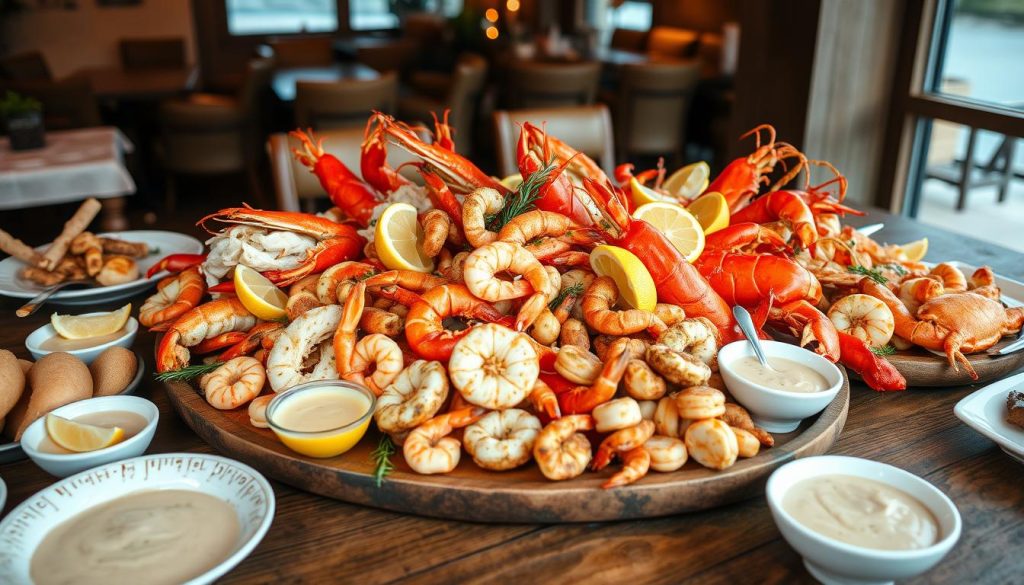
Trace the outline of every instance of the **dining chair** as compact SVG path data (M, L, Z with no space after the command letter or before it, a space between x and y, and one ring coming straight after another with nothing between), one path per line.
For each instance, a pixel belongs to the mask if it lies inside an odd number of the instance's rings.
M52 81L53 77L44 55L38 51L32 51L0 58L0 79L15 81Z
M623 65L620 69L620 80L613 107L618 160L625 160L634 155L671 155L673 162L678 163L682 162L685 126L695 89L700 78L700 64L694 62L664 63L653 63Z
M323 66L330 65L334 62L333 41L332 37L300 37L296 38L282 38L270 39L267 43L273 52L273 57L277 67L282 68L316 66Z
M398 76L392 71L372 80L349 80L333 82L299 81L296 86L295 121L297 126L303 128L309 127L319 130L354 127L363 128L371 111L375 110L394 115L396 109L398 88Z
M161 69L183 69L186 63L184 38L176 37L170 38L120 39L119 48L122 66L126 70Z
M420 49L417 41L413 39L401 38L385 43L358 47L355 56L356 61L381 73L394 72L401 78L405 78L409 73L416 60Z
M591 104L595 102L602 65L598 62L566 63L543 63L528 61L515 61L509 64L506 74L506 86L503 98L509 109L545 108L577 106Z
M38 100L42 105L44 126L48 130L63 130L98 126L102 125L98 102L87 79L76 77L57 81L23 81L19 82L0 80L0 95L5 95L8 90Z
M295 158L293 149L300 147L300 141L286 133L275 133L270 136L266 144L276 198L277 210L316 212L316 199L323 199L327 196L315 175ZM356 175L361 176L359 162L364 135L362 128L345 128L316 132L316 138L321 140L325 151L335 156ZM413 156L398 148L389 148L387 157L388 165L397 169L404 163L416 160ZM420 178L414 167L406 165L398 170L404 176L415 182L420 182Z
M699 35L697 31L667 26L654 26L650 31L648 38L646 52L652 56L673 59L681 59L692 57L697 48L697 44L699 40Z
M573 148L595 159L605 172L611 177L614 163L614 139L613 128L608 108L604 104L563 108L498 111L494 113L499 167L502 177L518 172L516 161L516 148L522 124L527 121L541 127Z
M471 53L462 53L452 74L420 74L414 77L414 85L420 92L400 98L398 108L399 116L402 120L423 122L429 125L432 121L432 112L440 117L446 109L450 110L449 123L453 130L459 152L466 154L472 153L473 124L476 117L477 108L486 80L488 67L487 62L482 56Z

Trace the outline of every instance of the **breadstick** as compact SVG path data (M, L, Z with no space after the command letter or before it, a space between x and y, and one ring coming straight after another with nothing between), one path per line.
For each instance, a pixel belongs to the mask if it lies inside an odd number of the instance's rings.
M124 255L137 258L146 257L149 253L149 249L146 243L129 241L104 237L99 237L104 252L110 254Z
M41 262L43 257L31 247L0 228L0 250L32 266L38 266Z
M86 231L76 236L71 242L70 246L70 250L72 254L84 256L86 270L89 276L95 276L103 268L103 246L99 238L90 232Z
M51 271L66 253L71 242L76 236L85 230L98 213L102 207L99 201L94 198L89 198L83 203L70 220L66 222L62 232L44 252L42 266Z
M21 274L23 277L43 286L48 286L59 283L65 280L65 276L61 273L51 272L31 266L24 268Z

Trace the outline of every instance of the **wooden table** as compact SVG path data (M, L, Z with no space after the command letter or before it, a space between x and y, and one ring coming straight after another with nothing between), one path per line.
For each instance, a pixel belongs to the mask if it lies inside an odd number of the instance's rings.
M289 103L295 100L297 83L301 81L326 82L337 82L351 80L370 80L378 78L380 74L375 70L359 63L339 63L330 66L289 68L278 69L274 72L271 84L272 89L277 98L283 102Z
M123 100L156 100L176 96L194 89L198 79L198 67L191 66L180 69L151 69L127 70L117 67L85 68L77 71L71 76L87 78L95 95L100 99Z
M277 515L264 541L222 582L331 581L374 583L397 581L424 583L612 583L813 582L796 553L779 537L763 497L700 513L641 521L563 525L486 525L432 519L370 509L317 497L272 481L277 498ZM846 428L832 452L869 458L903 467L937 485L957 503L965 523L961 540L939 566L914 582L974 583L1020 583L1024 561L1020 550L1024 543L1024 468L953 416L953 405L976 388L968 387L877 393L855 384ZM932 259L951 258L978 264L987 263L1010 278L1024 279L1024 255L879 212L854 222L887 222L878 239L901 242L929 236ZM150 381L138 392L160 405L161 421L150 452L212 451L174 415L159 384ZM7 511L53 480L28 461L0 466L0 474L11 489ZM0 329L0 345L26 358L23 336L48 319L48 310L22 321L13 317L14 302L2 301L5 328ZM152 335L140 333L135 349L146 356L148 371L152 371Z

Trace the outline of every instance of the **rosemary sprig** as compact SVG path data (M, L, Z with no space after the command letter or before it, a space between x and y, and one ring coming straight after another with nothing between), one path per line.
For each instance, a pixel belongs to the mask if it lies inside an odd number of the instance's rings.
M158 381L187 381L205 374L212 372L221 366L224 362L217 361L211 363L186 366L176 370L172 370L155 374L154 378Z
M880 270L868 268L861 265L847 266L847 270L852 273L859 274L866 276L878 283L884 285L889 281L881 274Z
M904 267L896 263L888 263L886 264L882 264L877 266L878 270L879 269L891 270L900 276L904 276L909 273Z
M373 460L375 465L374 477L377 488L381 486L385 478L394 468L390 460L391 456L396 452L396 447L388 435L382 435L377 446L371 454Z
M885 346L879 347L871 347L870 351L876 355L881 356L886 356L895 354L897 350L892 344L886 344Z
M534 203L539 198L539 190L548 180L552 171L556 168L554 164L550 164L535 172L525 179L515 192L506 198L503 208L497 213L486 218L487 228L492 231L498 231L515 217L533 209Z
M569 296L580 296L584 291L582 283L577 283L561 290L548 304L549 310L553 311L559 307L565 300Z

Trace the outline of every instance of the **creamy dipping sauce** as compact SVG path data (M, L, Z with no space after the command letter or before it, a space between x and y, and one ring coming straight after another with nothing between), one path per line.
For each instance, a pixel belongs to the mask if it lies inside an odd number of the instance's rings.
M370 401L364 394L352 389L334 386L327 386L320 388L312 388L303 390L283 400L273 413L273 423L280 428L291 431L304 432L320 432L336 429L351 424L366 414L370 407Z
M141 432L148 425L148 420L143 416L137 413L128 411L100 411L81 415L70 419L76 422L111 428L116 426L122 428L125 434L123 440L127 440ZM65 449L52 441L45 433L37 448L38 451L51 454L74 454L75 452Z
M767 361L777 372L766 368L753 356L747 356L732 362L729 366L738 376L750 381L775 390L800 393L812 393L827 390L830 386L826 378L814 369L789 359L768 356Z
M86 349L94 347L114 341L125 335L127 329L123 328L114 333L81 339L68 339L59 335L55 335L43 341L39 346L41 350L53 352L65 352Z
M827 475L804 480L793 485L784 496L782 507L804 526L823 535L846 543L868 548L887 550L908 550L926 548L938 541L938 522L930 510L917 499L903 491L880 482L865 478L845 475Z
M46 535L31 557L30 575L37 585L59 584L102 585L118 583L175 584L195 578L225 560L234 549L240 536L239 520L232 506L220 499L200 492L184 490L155 490L130 494L82 512L56 527Z

